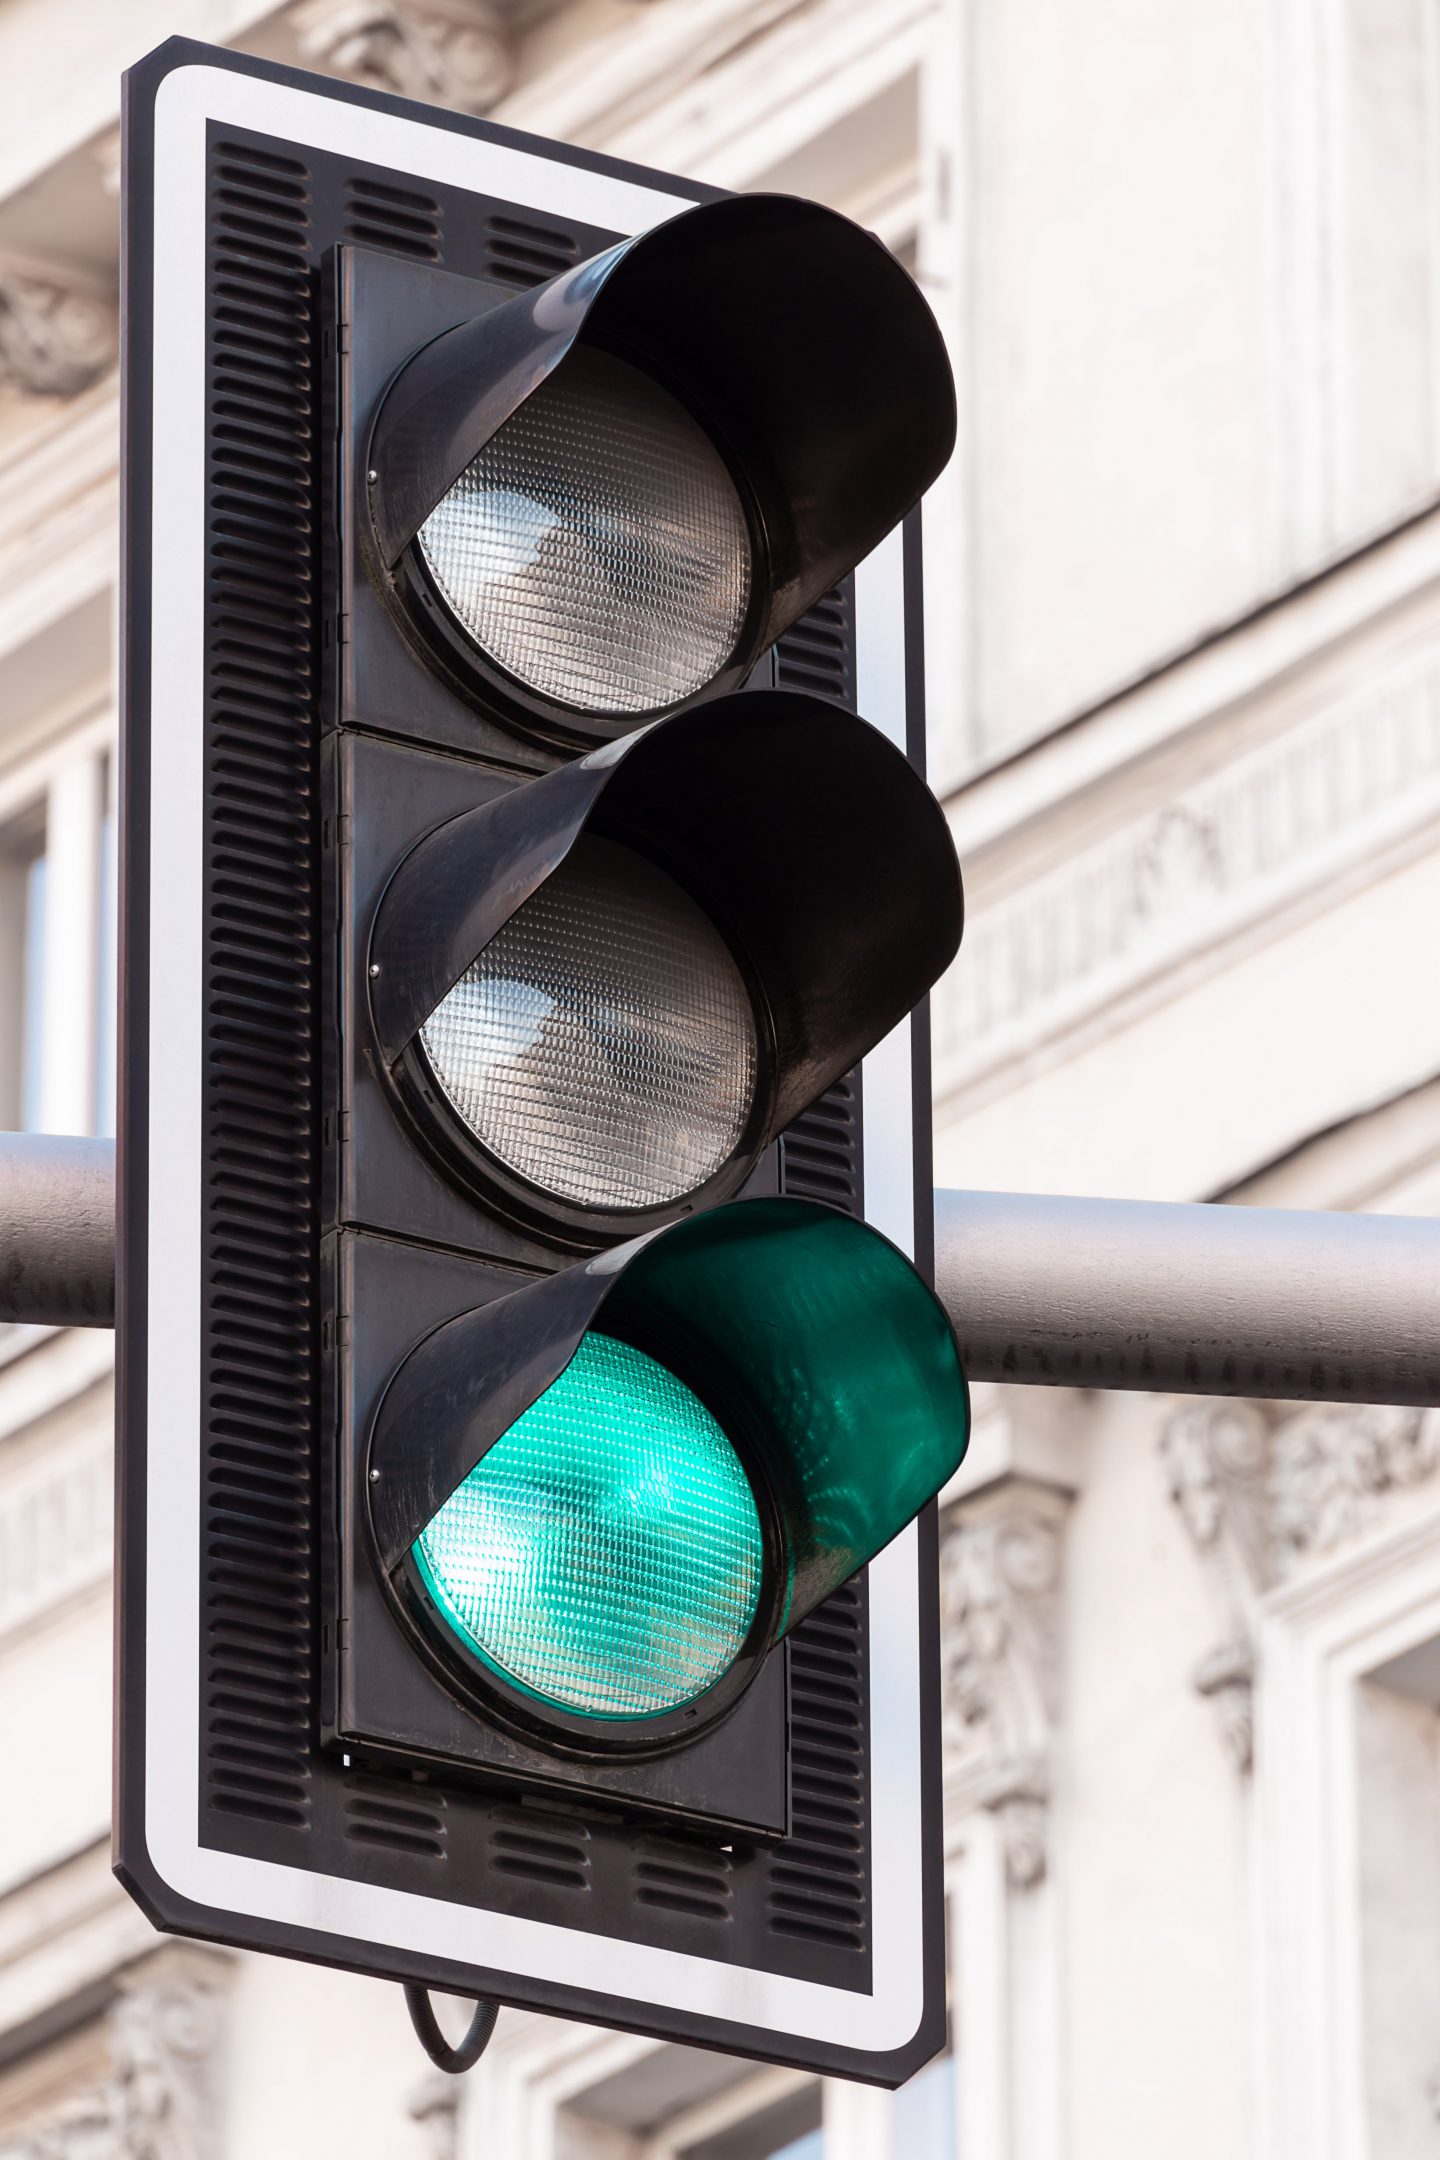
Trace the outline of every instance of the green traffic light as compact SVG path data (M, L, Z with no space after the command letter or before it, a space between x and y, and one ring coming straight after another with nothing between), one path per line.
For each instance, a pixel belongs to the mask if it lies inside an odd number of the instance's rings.
M651 1717L679 1708L712 1686L731 1666L754 1620L762 1579L762 1534L755 1498L735 1451L711 1413L671 1371L624 1342L590 1331L558 1378L492 1446L420 1533L412 1555L437 1612L470 1651L511 1686L570 1712L605 1719Z
M905 1256L874 1228L823 1206L768 1197L707 1211L646 1242L623 1273L605 1309L618 1328L633 1320L684 1344L688 1368L714 1375L727 1419L752 1436L781 1516L789 1573L779 1632L793 1626L878 1553L941 1490L964 1456L969 1432L968 1394L953 1333L937 1298Z
M773 1615L772 1642L875 1556L946 1482L966 1449L969 1404L953 1336L936 1298L902 1253L868 1226L812 1203L773 1198L720 1207L637 1244L622 1266L609 1254L585 1270L586 1301L606 1330L581 1322L568 1363L490 1443L408 1544L420 1583L437 1618L487 1670L542 1705L610 1724L661 1717L701 1697L735 1665L765 1598ZM466 1399L495 1368L488 1332L506 1317L507 1299L459 1319L435 1338L410 1398L394 1393L397 1432L432 1432L437 1414L467 1434ZM713 1409L676 1373L625 1339L658 1337L702 1383ZM752 1477L758 1477L779 1524L780 1557L768 1562ZM579 1271L515 1299L573 1297ZM725 1429L746 1434L748 1471Z

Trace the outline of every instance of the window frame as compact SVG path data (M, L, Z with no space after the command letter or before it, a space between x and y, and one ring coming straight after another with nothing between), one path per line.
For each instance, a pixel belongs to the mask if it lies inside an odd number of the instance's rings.
M15 1117L22 1120L25 1065L37 1048L25 1040L29 1026L39 1020L38 1081L33 1115L24 1118L24 1130L88 1136L107 1128L102 1111L102 1062L106 1049L100 1006L101 983L106 979L106 939L112 1012L118 1012L120 992L115 954L116 908L104 905L104 888L114 877L118 844L104 861L103 840L106 816L116 817L118 757L116 708L110 691L89 699L39 747L0 771L0 840L34 820L39 828L45 871L45 912L41 937L41 978L33 1012L23 963L5 986L0 1028L15 1043ZM0 1370L60 1331L49 1326L0 1322Z

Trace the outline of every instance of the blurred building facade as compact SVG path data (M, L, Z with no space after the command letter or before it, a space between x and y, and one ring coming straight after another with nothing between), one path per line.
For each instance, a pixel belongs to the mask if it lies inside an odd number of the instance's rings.
M118 71L175 30L446 103L730 187L815 194L870 225L913 267L947 330L960 387L961 447L927 509L932 776L950 805L970 900L963 957L935 1000L937 1183L1430 1213L1440 1201L1440 37L1430 0L652 0L0 0L0 1126L111 1130L117 985L114 969ZM105 1335L14 1330L0 1342L0 2160L326 2153L557 2160L1203 2160L1421 2160L1440 2141L1440 1415L981 1389L972 1455L946 1501L942 1550L952 2030L950 2051L896 2097L509 2013L481 2070L458 2082L429 2075L394 1988L156 1938L108 1874L111 1343Z

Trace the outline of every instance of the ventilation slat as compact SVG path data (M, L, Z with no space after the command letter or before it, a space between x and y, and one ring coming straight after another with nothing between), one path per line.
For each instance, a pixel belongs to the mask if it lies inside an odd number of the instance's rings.
M579 244L575 237L555 226L511 216L495 215L486 220L482 274L499 282L523 288L541 284L571 268L579 260Z
M440 1862L446 1855L445 1800L443 1794L408 1780L398 1772L393 1780L352 1770L346 1781L344 1833L348 1841Z
M790 1657L791 1747L791 1836L767 1860L767 1925L772 1934L819 1947L863 1953L867 1947L869 1884L867 1832L865 1618L864 1594L854 1582L845 1586L794 1632Z
M211 193L208 548L216 571L206 629L207 771L212 836L207 866L206 1335L206 1547L211 1592L205 1668L207 1781L213 1807L279 1826L304 1828L311 1809L315 1474L308 1444L317 1418L313 1340L316 1307L314 1153L315 874L309 830L314 791L314 653L306 596L313 588L314 395L311 374L309 174L301 162L229 143L218 150ZM250 576L225 566L241 533ZM244 1308L232 1293L238 1276L249 1294Z
M589 1892L591 1881L591 1834L587 1824L558 1812L506 1807L491 1811L491 1857L495 1872L563 1890Z
M657 1837L646 1841L637 1851L634 1874L634 1890L637 1901L643 1905L710 1922L729 1923L733 1913L733 1864L727 1852L695 1842Z
M438 201L424 193L358 177L346 189L346 237L354 243L383 249L418 260L440 262L442 247L442 209Z
M781 1143L782 1190L788 1195L824 1202L858 1216L863 1212L859 1072L842 1078L786 1130Z
M839 588L816 603L776 644L778 686L803 691L853 706L855 690L851 604L848 588Z

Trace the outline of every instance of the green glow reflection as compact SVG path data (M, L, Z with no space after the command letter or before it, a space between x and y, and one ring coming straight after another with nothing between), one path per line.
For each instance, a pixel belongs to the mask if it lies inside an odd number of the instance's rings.
M479 1659L520 1690L571 1711L599 1718L637 1718L671 1711L702 1693L729 1669L754 1619L762 1577L762 1530L750 1483L726 1435L704 1404L668 1368L627 1344L591 1331L559 1377L492 1446L430 1521L411 1549L421 1578L443 1620Z

